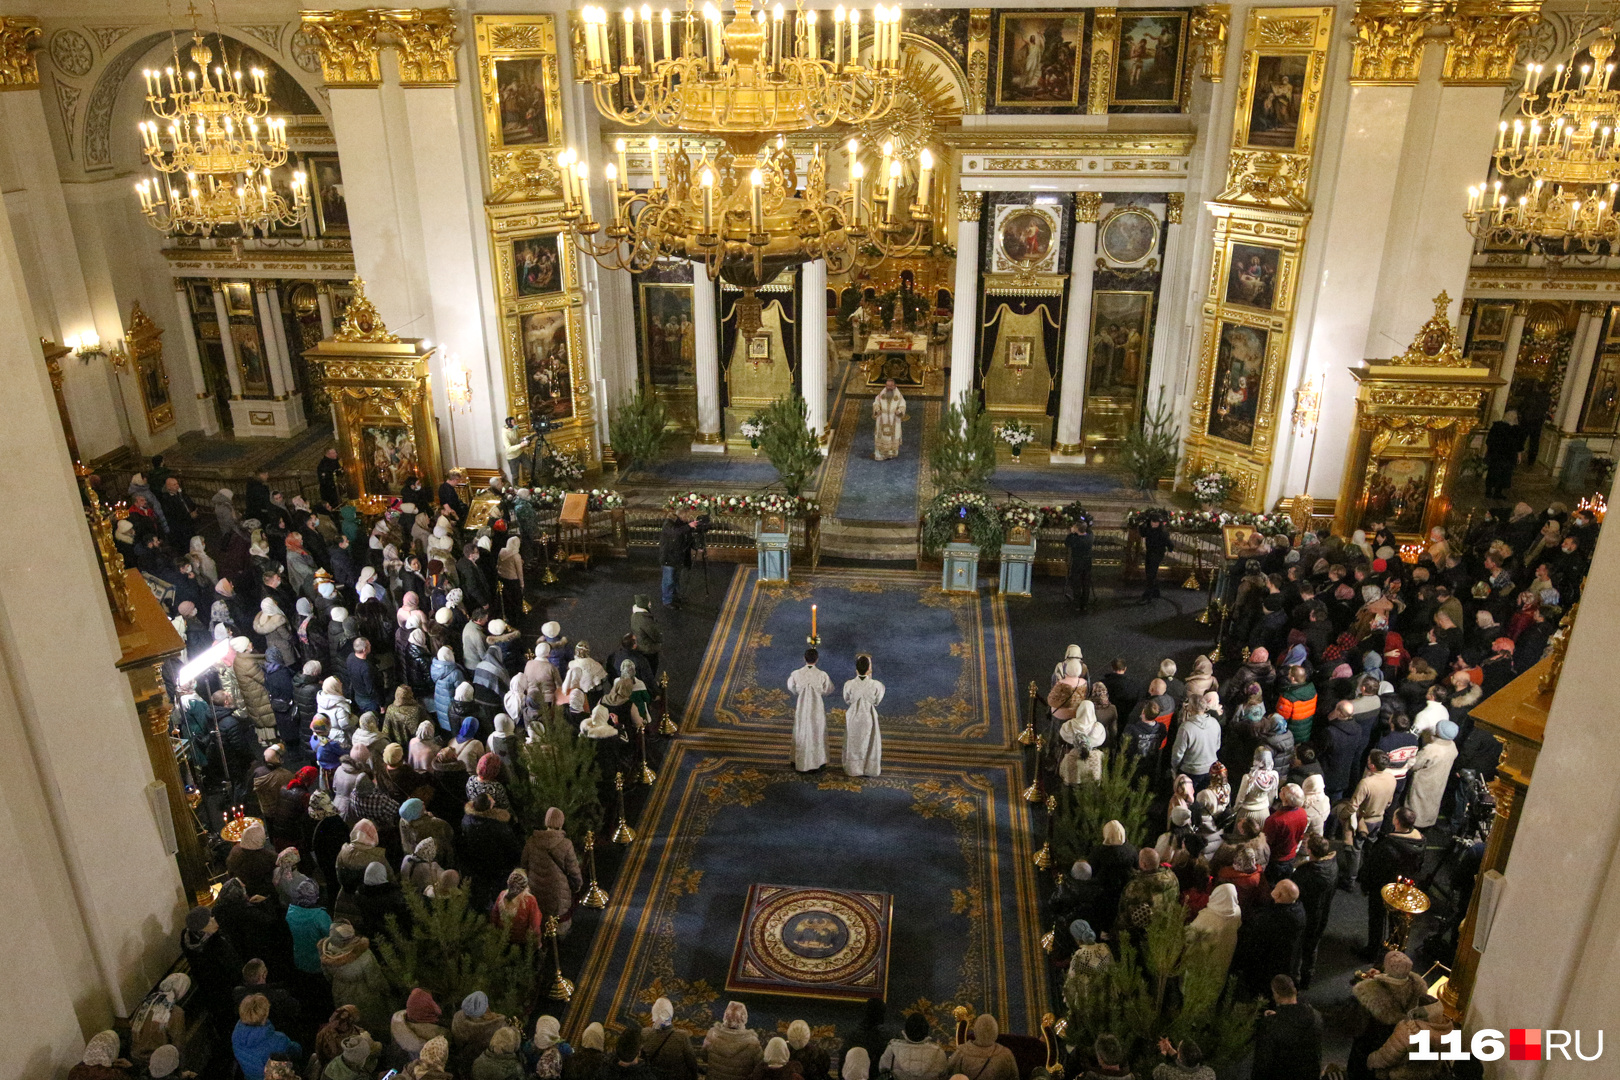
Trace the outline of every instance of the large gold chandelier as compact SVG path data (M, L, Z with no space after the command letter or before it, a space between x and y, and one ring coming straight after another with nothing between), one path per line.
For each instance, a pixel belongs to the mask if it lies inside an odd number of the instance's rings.
M1568 64L1558 64L1548 90L1539 89L1543 65L1527 65L1524 85L1519 92L1519 118L1500 123L1494 161L1498 177L1526 179L1529 187L1515 201L1502 192L1502 181L1470 188L1470 202L1465 217L1471 234L1497 245L1525 245L1556 263L1578 254L1597 254L1601 245L1620 242L1620 224L1614 209L1620 182L1620 88L1613 89L1615 38L1612 26L1604 26L1589 45L1590 61L1576 68L1574 52Z
M825 258L834 273L917 250L931 220L932 157L925 148L913 162L902 161L886 143L878 175L868 181L857 141L846 143L848 181L840 187L828 183L829 148L815 145L802 174L784 133L867 123L890 111L902 78L900 8L875 8L869 56L863 61L860 45L861 12L838 7L833 20L831 58L826 60L816 11L754 10L751 0L738 6L729 24L711 3L676 20L667 9L656 22L650 6L625 10L617 33L618 63L614 65L614 22L601 7L584 9L585 76L602 116L634 127L656 122L675 131L715 138L693 158L683 140L649 139L650 188L630 188L624 139L615 142L616 160L604 166L611 204L599 221L590 200L587 165L573 149L558 155L564 181L565 213L581 249L609 268L641 271L665 256L704 262L709 275L751 291L797 263Z
M177 45L173 63L162 70L145 69L146 99L155 118L139 123L145 156L155 175L136 184L144 215L151 226L165 233L208 236L227 226L238 231L233 240L251 236L255 230L266 234L276 225L296 227L306 218L310 204L304 172L292 173L290 201L276 190L271 175L288 161L286 120L269 117L268 74L254 67L245 82L243 71L230 69L222 35L216 35L221 63L213 64L213 52L195 25L189 55L194 67L182 69Z

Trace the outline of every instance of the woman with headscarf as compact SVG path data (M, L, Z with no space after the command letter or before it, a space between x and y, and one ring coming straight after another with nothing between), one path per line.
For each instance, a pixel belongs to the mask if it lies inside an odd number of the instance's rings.
M67 1080L130 1080L134 1072L129 1067L129 1062L119 1056L121 1048L119 1037L115 1031L105 1030L96 1034L87 1042L80 1062L69 1071Z
M277 794L276 808L267 824L271 838L280 850L290 847L301 849L308 845L309 821L307 814L310 799L319 784L319 769L314 766L304 766L297 771Z
M449 1027L442 1023L442 1010L428 990L418 986L410 991L404 1008L394 1013L388 1026L392 1040L393 1059L414 1062L422 1055L429 1042L440 1039L444 1057L437 1062L442 1068L448 1061Z
M580 1037L579 1046L563 1061L562 1080L595 1080L605 1061L604 1045L605 1031L600 1023L594 1022L586 1026Z
M466 801L470 802L482 793L487 793L496 806L502 809L511 810L511 801L506 786L502 781L503 771L503 764L499 755L486 750L477 760L473 776L468 777L466 788Z
M1018 1067L1010 1049L999 1044L999 1026L994 1016L984 1012L973 1022L971 1039L959 1046L949 1059L947 1069L950 1074L962 1074L973 1080L1018 1080Z
M1054 686L1071 673L1066 668L1071 660L1080 664L1079 677L1084 678L1088 677L1088 670L1084 662L1082 647L1077 644L1069 644L1066 648L1063 659L1059 660L1054 667L1051 679Z
M396 687L393 702L386 708L381 729L387 741L408 747L414 734L425 721L423 711L412 688L403 684Z
M1123 824L1115 819L1104 824L1101 836L1102 844L1094 851L1090 861L1094 879L1099 890L1097 922L1105 926L1113 925L1120 897L1136 868L1138 848L1128 842Z
M276 857L273 875L273 883L275 891L283 904L289 904L293 902L300 884L311 879L300 871L301 853L296 847L289 846L281 849Z
M1230 849L1232 855L1230 864L1221 866L1214 874L1218 892L1220 884L1230 884L1235 888L1239 902L1246 906L1260 903L1265 893L1265 885L1262 867L1258 865L1253 849L1245 845Z
M294 655L294 640L291 628L285 615L276 599L270 596L266 596L260 600L260 609L253 619L252 626L253 631L265 640L267 645L266 656L270 646L277 649L281 657L286 658Z
M1060 747L1067 747L1058 765L1059 776L1065 784L1077 784L1087 780L1100 781L1105 757L1100 748L1106 743L1107 730L1095 717L1091 702L1078 695L1084 694L1084 682L1071 689L1071 706L1079 698L1074 714L1063 722L1058 731Z
M286 919L293 943L293 957L296 968L305 975L318 975L322 972L319 943L330 934L332 919L322 906L319 886L311 879L303 877L296 887L286 912Z
M1086 684L1083 665L1079 659L1067 659L1059 665L1054 682L1047 696L1047 703L1055 720L1066 720L1072 715L1071 704L1076 700L1084 700Z
M130 1018L130 1058L136 1065L145 1065L160 1046L181 1044L186 1037L187 1027L186 1015L180 1004L188 995L193 981L188 974L177 972L165 977L141 1003Z
M1205 693L1218 690L1218 684L1213 674L1213 666L1208 656L1200 655L1194 661L1193 672L1185 679L1186 695L1187 700L1201 701Z
M401 862L399 873L401 885L413 889L420 894L438 881L443 869L437 860L438 854L437 841L432 837L424 837L418 841Z
M1209 949L1222 982L1230 966L1237 944L1243 917L1235 884L1228 882L1217 885L1212 892L1208 903L1186 928L1186 940L1189 948L1205 947Z
M660 1080L697 1080L699 1069L690 1041L685 1032L675 1028L673 1006L667 997L660 997L651 1006L651 1024L642 1030L642 1058ZM790 1049L794 1040L794 1029L790 1024L788 1038ZM826 1080L820 1076L813 1078L806 1075L804 1080Z
M425 774L431 771L434 758L441 748L435 737L436 733L435 727L431 721L423 720L417 727L414 737L409 741L408 760L412 768L421 773Z
M750 1080L754 1071L763 1061L762 1048L757 1034L748 1028L748 1010L741 1002L731 1001L726 1006L721 1021L712 1025L704 1038L703 1046L707 1059L707 1080Z
M1084 1001L1094 977L1113 964L1114 958L1108 945L1097 941L1095 932L1089 923L1084 920L1076 919L1069 924L1069 932L1075 944L1075 950L1070 960L1064 990L1065 999Z
M1273 766L1271 750L1262 746L1255 750L1250 771L1241 780L1235 801L1236 811L1239 817L1253 820L1257 826L1263 826L1279 790L1280 778Z
M324 679L316 697L317 711L328 719L334 732L341 731L346 732L354 727L354 720L351 714L352 706L344 694L343 684L335 674Z
M762 1063L754 1069L751 1075L752 1080L803 1080L802 1073L797 1064L792 1060L791 1051L786 1040L778 1036L770 1039L765 1045Z
M620 662L618 676L600 701L616 719L622 730L628 731L642 726L650 720L650 696L644 683L637 677L635 663L631 658Z
M575 897L585 885L574 846L563 830L566 819L560 809L552 807L546 811L543 828L532 831L524 847L520 863L529 877L529 888L539 902L542 912L559 920L561 933L566 933L570 926Z
M530 941L538 947L544 928L544 916L535 897L529 890L529 877L522 868L511 870L507 878L505 889L496 896L488 915L490 922L506 931L512 944L520 946Z
M463 682L456 686L452 695L449 716L451 730L457 733L453 741L459 752L461 747L471 741L480 741L485 729L484 719L476 701L476 690L471 682ZM469 773L476 768L475 760L466 763Z
M456 660L454 650L447 646L441 648L431 665L430 674L435 687L433 697L434 709L437 714L440 726L447 731L453 732L458 729L452 722L451 715L455 696L459 687L467 683L466 677Z
M379 842L378 829L371 820L362 818L352 827L349 840L341 849L336 860L337 884L340 890L334 910L356 917L360 914L356 900L365 881L366 868L375 863L387 864L386 852Z
M1106 684L1099 680L1090 684L1088 700L1092 703L1095 718L1103 725L1107 735L1106 741L1116 742L1119 729L1119 716L1118 707L1112 703Z
M205 589L210 589L219 578L219 571L213 558L208 555L203 537L199 535L191 538L186 559L191 564L195 576Z
M572 1054L573 1048L560 1039L560 1023L554 1016L542 1015L535 1023L533 1038L522 1050L523 1058L530 1072L540 1080L561 1080L565 1056ZM656 1002L653 1008L655 1017L658 1009Z
M516 624L523 614L524 576L521 548L522 538L514 535L508 538L497 556L497 573L501 606L506 622Z
M342 1056L344 1043L359 1034L369 1034L361 1027L359 1010L351 1004L338 1005L331 1013L327 1022L318 1030L314 1042L314 1051L318 1068L323 1072L328 1063Z

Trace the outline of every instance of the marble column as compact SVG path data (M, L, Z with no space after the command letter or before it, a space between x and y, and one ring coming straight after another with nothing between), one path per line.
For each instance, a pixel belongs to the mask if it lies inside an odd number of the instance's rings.
M801 334L800 355L802 392L807 404L807 419L810 427L821 439L824 450L828 443L828 393L829 367L826 300L827 266L825 260L813 260L804 264L801 276L803 307L800 323Z
M253 288L260 329L266 355L266 360L272 395L278 400L284 400L288 393L286 373L279 342L274 331L268 297L268 286L266 282L255 281Z
M195 334L195 325L191 307L189 288L185 279L175 279L175 290L179 320L180 337L188 370L194 385L198 388L195 397L198 404L196 415L202 433L206 436L217 435L220 431L213 400L201 361L201 354Z
M321 339L329 339L334 335L336 327L329 283L323 282L317 285L317 306L321 329Z
M1180 191L1166 194L1165 240L1159 299L1154 323L1148 386L1144 399L1144 410L1152 411L1161 400L1161 395L1168 397L1170 381L1169 363L1174 354L1177 317L1182 305L1170 302L1176 284L1185 280L1185 269L1182 262L1184 231L1182 223L1185 197Z
M1585 393L1603 337L1607 305L1597 302L1582 302L1581 309L1587 323L1585 336L1577 341L1578 347L1572 350L1566 369L1558 408L1552 418L1562 433L1554 465L1555 470L1560 467L1571 436L1578 432Z
M212 291L222 350L233 402L242 398L242 387L235 345L231 337L229 315L220 281L211 279L210 284Z
M720 365L715 282L708 277L706 267L701 263L693 263L693 292L694 341L696 357L697 431L690 448L695 452L725 453L724 439L721 430Z
M980 220L984 199L983 192L959 191L957 197L957 250L953 296L952 330L950 348L950 373L947 404L959 404L963 396L974 390L976 354L979 290L978 272Z
M1056 436L1051 458L1054 463L1085 463L1082 435L1084 398L1089 356L1089 345L1097 224L1102 197L1100 192L1082 191L1075 194L1075 219L1069 302L1065 321Z
M1512 382L1526 324L1530 301L1520 300L1514 302L1512 314L1508 329L1499 375L1506 383L1495 392L1491 415L1492 420L1501 419L1505 412L1511 394Z
M285 390L286 394L296 394L297 388L281 305L278 286L273 281L268 284L266 291L266 305L270 323L270 327L274 334L282 366Z

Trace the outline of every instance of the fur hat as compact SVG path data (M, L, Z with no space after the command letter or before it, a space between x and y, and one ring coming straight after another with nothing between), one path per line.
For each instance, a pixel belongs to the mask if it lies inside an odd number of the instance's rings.
M385 885L388 881L388 870L386 864L379 862L373 862L367 865L364 874L364 884L374 886Z
M1381 969L1383 974L1399 979L1405 978L1412 973L1413 963L1410 957L1404 952L1396 950L1390 950L1385 955Z

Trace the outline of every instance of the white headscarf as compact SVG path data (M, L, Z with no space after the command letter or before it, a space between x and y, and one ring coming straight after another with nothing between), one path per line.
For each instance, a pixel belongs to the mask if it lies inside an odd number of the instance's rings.
M1219 885L1214 889L1206 906L1214 915L1229 919L1240 919L1242 915L1235 886L1228 882Z

